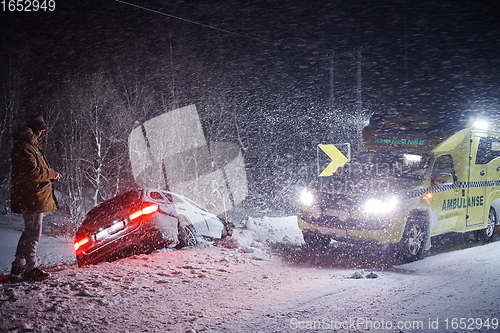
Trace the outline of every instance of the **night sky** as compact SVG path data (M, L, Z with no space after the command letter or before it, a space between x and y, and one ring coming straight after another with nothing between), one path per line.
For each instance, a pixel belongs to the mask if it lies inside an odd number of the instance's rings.
M174 60L181 79L188 72L200 70L199 82L185 86L190 90L199 85L205 86L222 79L229 88L249 90L244 99L255 96L256 102L265 94L275 92L290 103L297 103L305 106L330 97L328 58L332 53L337 54L335 72L335 100L345 108L356 99L356 67L355 51L362 49L362 80L364 109L370 112L409 110L431 112L444 111L448 108L465 109L497 100L500 75L500 26L498 1L309 1L143 1L129 2L145 9L110 0L105 1L57 2L55 12L2 13L2 58L6 61L23 58L29 77L29 84L46 93L74 75L84 75L100 69L119 68L125 71L137 70L158 78L167 64ZM196 94L183 92L185 100L202 98Z

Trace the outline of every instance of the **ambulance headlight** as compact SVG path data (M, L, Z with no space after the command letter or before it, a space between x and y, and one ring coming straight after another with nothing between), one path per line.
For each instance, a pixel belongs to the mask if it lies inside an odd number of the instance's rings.
M305 188L301 193L300 197L300 201L303 205L310 206L314 203L314 197L312 192L307 188Z
M385 199L377 199L373 198L369 199L365 202L363 207L363 211L367 213L378 214L390 213L397 208L399 201L397 197L393 196Z

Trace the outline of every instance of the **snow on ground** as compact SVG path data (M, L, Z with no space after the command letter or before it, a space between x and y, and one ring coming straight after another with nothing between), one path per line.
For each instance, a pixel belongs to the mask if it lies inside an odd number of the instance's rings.
M181 332L404 332L499 332L500 300L496 291L500 283L500 242L468 245L449 253L445 246L418 262L396 266L378 263L370 251L357 251L348 246L333 244L328 251L312 252L299 245L303 242L294 217L274 218L247 218L230 241L180 250L165 250L149 255L139 255L113 262L79 268L75 265L68 241L45 236L40 246L41 262L53 273L51 279L42 282L0 283L0 332ZM0 223L0 244L15 243L16 230L5 229L5 221ZM2 244L1 267L9 267L11 259Z

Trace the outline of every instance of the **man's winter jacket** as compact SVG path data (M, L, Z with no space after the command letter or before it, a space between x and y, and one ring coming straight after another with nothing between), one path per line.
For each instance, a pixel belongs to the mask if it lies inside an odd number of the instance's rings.
M50 168L45 157L39 147L38 140L30 128L23 126L12 134L15 142L11 155L12 168L11 185L11 209L13 213L25 214L42 213L57 210L58 206L54 193L52 184L52 180L57 177L58 173Z

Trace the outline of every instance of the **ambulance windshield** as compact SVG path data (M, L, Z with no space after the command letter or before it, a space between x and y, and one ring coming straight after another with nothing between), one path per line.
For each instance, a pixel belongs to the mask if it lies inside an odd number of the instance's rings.
M361 176L365 175L369 177L384 177L405 178L417 180L422 179L428 166L431 154L418 154L398 152L388 151L367 151L359 154L350 161L350 163L346 164L341 172L343 173L348 172Z

